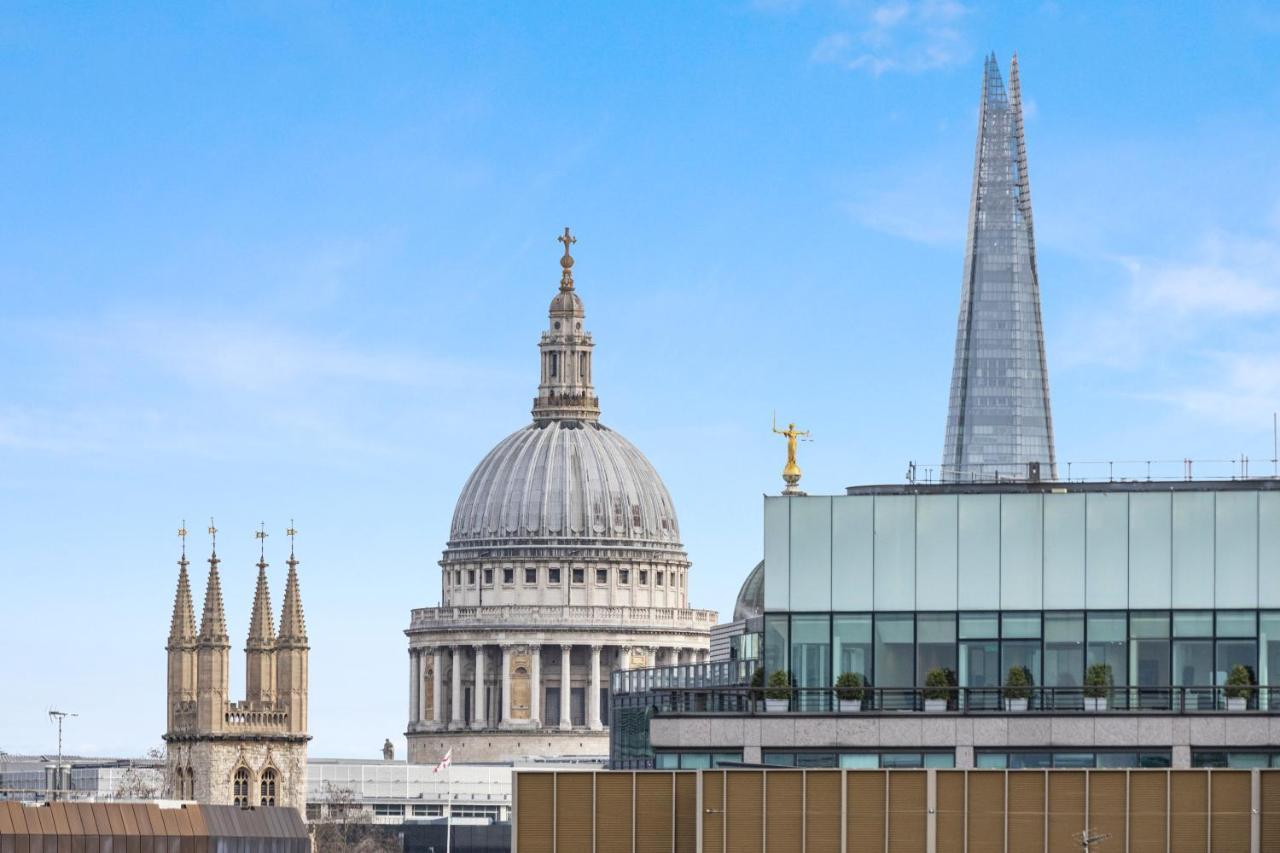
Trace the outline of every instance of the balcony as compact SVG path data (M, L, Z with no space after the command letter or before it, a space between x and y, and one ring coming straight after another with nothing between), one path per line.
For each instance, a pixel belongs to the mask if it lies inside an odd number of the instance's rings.
M717 611L682 608L538 605L499 605L492 606L421 608L412 610L409 632L455 629L507 629L529 627L545 627L561 629L630 628L663 631L689 631L708 632L717 619Z

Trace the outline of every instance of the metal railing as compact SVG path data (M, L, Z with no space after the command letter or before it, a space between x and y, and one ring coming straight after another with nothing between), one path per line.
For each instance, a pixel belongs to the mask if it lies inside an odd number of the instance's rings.
M1162 714L1280 713L1280 688L1225 686L1116 686L1102 691L1101 695L1087 695L1082 687L1026 687L1011 691L1003 687L900 688L864 687L842 699L836 688L769 688L744 686L655 688L651 691L653 712L658 715L713 714L753 716L771 714L895 714L899 713L982 714L1036 713L1047 714L1157 713Z
M1280 461L1276 457L1255 459L1244 454L1230 459L1171 459L1070 461L1057 463L1057 479L1046 463L1033 470L1030 466L1013 463L976 463L953 467L908 462L905 478L911 484L932 484L940 482L962 483L1037 482L1152 482L1269 479L1280 478Z

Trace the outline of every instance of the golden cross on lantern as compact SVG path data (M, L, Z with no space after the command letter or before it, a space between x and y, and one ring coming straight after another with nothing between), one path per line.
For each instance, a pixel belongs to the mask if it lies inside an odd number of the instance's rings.
M185 561L185 541L187 534L187 530L185 527L185 519L184 519L180 528L178 529L177 534L181 538L182 557Z
M562 243L565 248L564 258L571 258L570 247L572 244L576 244L576 237L571 236L570 228L566 226L563 235L557 238L557 241Z

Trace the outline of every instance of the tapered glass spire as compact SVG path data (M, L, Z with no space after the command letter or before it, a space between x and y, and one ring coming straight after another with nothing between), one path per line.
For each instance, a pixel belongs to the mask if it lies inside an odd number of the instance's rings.
M962 291L944 451L943 480L960 481L1028 478L1031 463L1039 463L1042 478L1057 478L1033 232L1032 216L1016 54L1012 61L1007 93L993 53L985 65Z

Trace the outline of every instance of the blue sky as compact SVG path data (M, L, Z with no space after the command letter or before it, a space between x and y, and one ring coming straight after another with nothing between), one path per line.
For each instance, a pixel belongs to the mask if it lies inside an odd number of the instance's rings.
M283 588L284 528L295 518L312 655L312 754L374 757L385 736L401 744L407 704L403 631L410 608L438 601L438 560L458 490L488 448L525 422L536 382L536 342L559 277L557 233L572 225L605 420L648 453L673 494L692 561L692 602L724 611L760 552L760 493L779 489L784 446L768 431L771 410L815 432L801 459L810 492L902 479L908 460L934 466L941 454L983 53L1020 57L1059 460L1271 458L1273 413L1280 401L1280 16L1264 5L739 1L692 4L9 4L0 14L0 218L0 685L0 751L53 750L49 705L81 713L66 729L69 751L137 755L158 742L164 726L164 655L181 519L198 532L216 516L238 695L259 521L267 522L275 607Z

